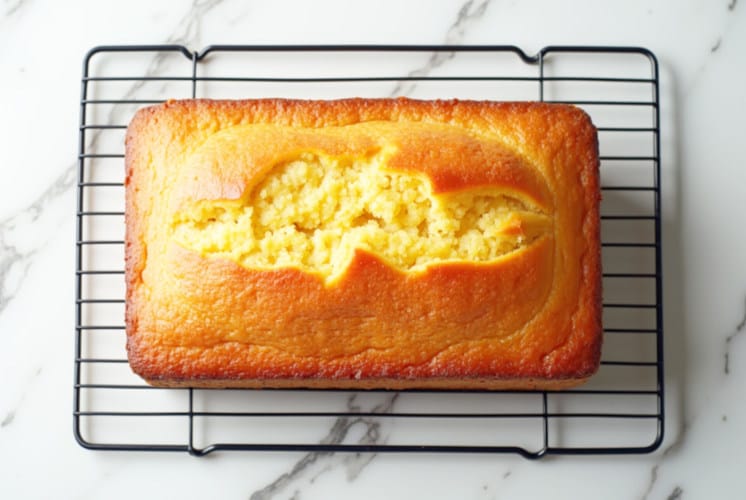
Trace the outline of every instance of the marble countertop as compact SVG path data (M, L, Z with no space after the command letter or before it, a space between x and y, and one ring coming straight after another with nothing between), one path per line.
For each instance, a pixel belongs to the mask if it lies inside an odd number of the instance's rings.
M9 498L128 498L132 496L312 499L317 498L535 498L540 497L645 499L736 498L744 494L738 473L746 459L746 408L740 383L746 375L746 243L742 219L746 211L746 143L742 138L746 125L746 65L741 50L746 48L746 6L739 1L575 2L474 0L429 2L384 0L365 2L283 0L272 2L213 0L186 2L133 1L120 3L7 0L0 4L0 72L4 98L0 107L0 144L5 155L0 172L0 331L4 343L0 355L0 497ZM75 235L75 206L81 65L87 50L99 44L180 44L197 51L211 44L514 44L531 55L544 46L562 44L640 46L654 51L660 64L662 227L665 344L666 432L662 446L652 454L615 456L562 456L530 461L515 455L282 452L219 452L200 459L181 453L88 451L77 444L72 431ZM428 73L441 64L434 55L408 69Z

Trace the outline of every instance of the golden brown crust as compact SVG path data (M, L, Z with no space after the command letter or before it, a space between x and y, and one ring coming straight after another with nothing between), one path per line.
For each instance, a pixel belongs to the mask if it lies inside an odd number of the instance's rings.
M126 148L126 255L128 351L132 368L152 384L168 386L221 387L275 387L553 389L579 384L598 368L601 342L601 290L597 135L586 114L572 106L525 103L349 99L340 101L174 101L139 111L128 129ZM194 153L218 132L242 125L268 123L306 128L319 128L377 121L403 124L397 146L408 153L392 157L389 169L418 169L430 178L436 191L443 192L500 185L525 194L553 213L554 231L526 249L492 263L450 263L431 266L414 275L392 269L374 255L359 250L335 286L326 286L318 277L294 269L250 270L228 260L206 258L169 240L157 221L180 199L236 199L257 182L243 161L234 161L235 168L211 168L208 161L237 152L220 150L196 162ZM407 122L444 124L465 131L444 143L407 133ZM277 137L251 153L271 166L292 146ZM315 145L334 155L372 147L364 140L351 138ZM205 166L207 173L191 184L184 170L187 163Z

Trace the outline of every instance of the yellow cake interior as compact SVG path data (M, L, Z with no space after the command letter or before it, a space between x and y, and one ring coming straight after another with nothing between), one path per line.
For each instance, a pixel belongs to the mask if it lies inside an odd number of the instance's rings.
M490 262L525 247L544 234L551 234L551 219L538 208L515 193L483 189L435 195L429 180L422 174L389 171L385 168L387 153L383 151L365 158L347 158L305 153L293 160L276 166L245 196L236 200L201 200L178 212L172 221L173 239L178 243L203 255L230 259L248 268L257 269L296 268L321 276L327 283L335 280L346 268L356 248L374 253L391 265L403 271L416 272L431 264L449 261Z

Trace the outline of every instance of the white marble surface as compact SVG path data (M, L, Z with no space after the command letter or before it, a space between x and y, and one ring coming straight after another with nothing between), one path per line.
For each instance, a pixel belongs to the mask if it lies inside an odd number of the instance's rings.
M746 409L741 383L746 375L746 240L743 218L746 213L745 125L746 107L746 7L741 1L577 2L475 0L440 2L382 0L374 2L314 1L243 2L224 0L185 2L132 1L119 3L6 0L0 4L0 149L4 152L0 168L0 380L0 498L128 498L132 497L231 498L535 498L539 497L644 499L739 498L745 494L739 474L746 459ZM531 53L548 44L635 45L648 47L657 54L661 67L663 222L667 405L666 439L658 453L638 456L555 457L532 463L514 455L338 455L291 453L219 453L200 460L184 454L94 452L78 447L71 432L73 335L74 201L81 61L86 51L97 44L176 43L195 49L218 43L391 43L516 44Z

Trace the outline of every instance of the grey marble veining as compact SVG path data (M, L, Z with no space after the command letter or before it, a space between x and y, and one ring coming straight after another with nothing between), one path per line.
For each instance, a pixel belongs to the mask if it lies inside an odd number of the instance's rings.
M268 500L285 493L289 490L294 490L293 496L297 496L302 486L299 483L311 476L309 482L314 481L321 475L334 469L330 461L335 460L346 467L348 480L352 481L356 479L365 467L371 463L376 455L372 453L345 453L341 455L328 452L320 451L306 453L296 462L292 466L289 471L282 474L264 487L250 494L250 500ZM365 431L356 444L365 445L385 444L385 438L380 429L380 422L374 418L368 417L354 417L354 414L364 410L357 402L358 395L352 394L348 399L346 405L349 416L337 418L326 436L319 441L321 445L337 445L345 443L347 437L351 429L356 426L362 425ZM398 395L394 393L385 397L383 401L375 405L368 411L381 414L390 413L393 409Z
M48 240L48 236L43 228L56 226L49 221L61 219L65 215L50 213L49 208L52 204L70 192L75 183L76 173L75 164L71 164L64 168L61 174L43 191L41 195L23 210L18 213L0 221L0 314L6 308L21 287L34 257L44 246Z
M192 0L191 6L184 16L179 21L176 27L166 40L165 43L182 45L186 46L192 50L198 50L202 47L201 32L201 23L204 16L222 4L224 0Z
M27 394L27 390L24 390L19 397L10 408L5 410L5 413L0 421L0 430L1 430L12 425L16 419L16 415L21 410ZM42 368L37 368L28 380L23 384L26 389L38 378L42 371Z
M15 410L11 410L6 413L6 414L4 418L0 422L0 428L6 427L12 423L15 417Z
M730 354L732 342L738 337L743 336L743 332L746 331L746 298L744 301L744 311L742 319L735 327L735 331L728 335L725 340L725 347L723 371L725 375L730 375Z
M640 498L640 500L649 500L652 491L658 481L660 467L667 457L676 452L683 446L685 439L686 433L689 427L689 423L685 422L677 436L670 442L667 445L659 455L659 460L651 467L650 472L649 480L646 486L643 494Z
M682 87L683 87L685 96L691 94L699 84L701 78L706 74L708 66L712 65L712 58L722 51L724 47L730 43L730 39L732 35L730 31L737 5L737 0L731 0L724 9L722 4L714 2L706 4L706 8L725 13L722 24L716 35L710 42L703 42L709 44L709 50L700 61L696 69L692 75L685 77Z
M456 18L447 31L442 43L446 45L457 45L461 43L467 30L470 25L482 19L492 0L467 0L459 10ZM435 69L441 66L449 60L453 58L455 54L440 51L432 54L425 64L415 69L411 70L408 74L409 77L423 77L428 75ZM414 81L406 81L398 83L389 95L392 97L399 96L406 96L412 93L418 84Z
M24 4L31 0L4 0L4 10L3 15L7 18L13 15L20 10Z
M689 434L693 427L697 425L698 420L703 412L684 415L684 421L679 431L673 439L669 440L667 444L659 453L655 462L650 471L650 478L641 500L649 500L651 494L658 481L660 473L660 469L665 463L667 459L677 453L681 453L683 448L687 445ZM746 300L744 300L744 307L743 316L737 325L735 326L734 331L725 338L725 348L723 372L725 376L729 376L729 356L732 342L746 330ZM674 490L668 498L680 498L683 492L682 486L677 485ZM722 420L727 422L727 416L723 414Z

